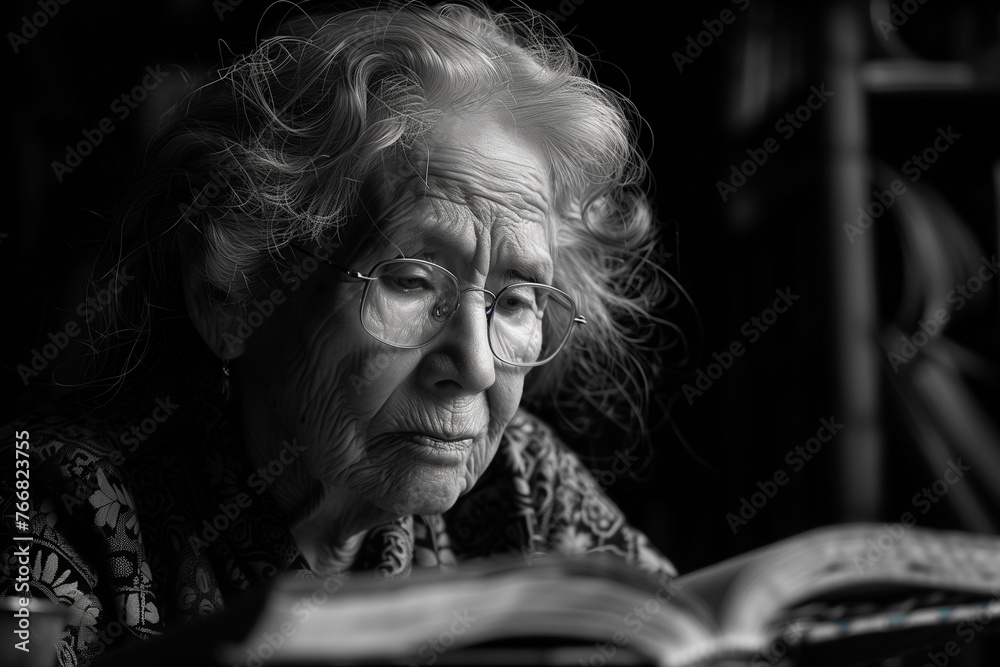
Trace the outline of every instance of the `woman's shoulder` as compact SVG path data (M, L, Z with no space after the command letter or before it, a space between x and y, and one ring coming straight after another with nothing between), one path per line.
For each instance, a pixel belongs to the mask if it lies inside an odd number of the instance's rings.
M502 438L503 446L511 449L524 456L534 459L541 459L571 455L572 453L552 427L540 417L524 408L518 408L505 430Z
M16 593L22 584L34 597L70 607L71 618L57 646L60 662L89 662L123 637L146 638L163 631L156 594L147 585L152 576L142 548L134 503L121 465L127 452L121 448L121 432L131 421L128 413L113 409L88 410L51 403L36 408L0 428L0 453L4 468L14 466L14 474L4 473L0 485L0 501L5 515L18 517L2 531L30 546L30 557L26 559L27 575L17 580L6 558L0 572L0 595Z
M581 458L563 439L554 427L538 416L520 407L510 422L503 436L502 452L511 462L515 469L529 479L536 481L549 478L558 477L562 485L571 485L582 489L601 488Z
M51 402L38 406L0 427L0 450L13 449L15 441L28 444L21 446L39 466L38 475L60 473L65 476L82 473L86 463L95 464L106 463L119 466L130 446L122 443L128 434L129 416L126 412L110 408L91 410ZM74 459L78 465L65 465Z
M674 576L675 570L669 561L652 545L644 534L630 525L622 512L608 496L594 474L561 438L554 428L537 416L520 408L507 427L494 465L495 471L479 494L490 499L490 507L506 507L509 513L525 521L524 543L520 548L528 559L549 551L572 555L599 551L617 554L639 568L658 575Z
M520 408L505 431L501 450L498 454L508 471L526 482L533 495L543 506L588 503L597 502L611 506L611 501L605 496L603 486L598 480L594 472L586 466L583 459L564 441L555 428L536 415ZM613 512L620 514L616 507Z

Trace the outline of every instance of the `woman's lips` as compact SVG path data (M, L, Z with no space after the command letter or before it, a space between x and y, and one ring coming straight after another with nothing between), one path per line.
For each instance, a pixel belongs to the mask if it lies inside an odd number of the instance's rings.
M433 462L444 464L450 464L463 463L472 447L474 438L470 436L446 437L413 432L399 434L401 438L409 444L423 459Z

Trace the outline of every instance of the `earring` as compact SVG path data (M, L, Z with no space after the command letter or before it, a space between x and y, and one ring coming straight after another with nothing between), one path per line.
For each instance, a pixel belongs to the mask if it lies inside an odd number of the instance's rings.
M220 384L220 392L224 402L228 402L231 395L231 383L229 365L229 359L222 359L222 373L223 375Z

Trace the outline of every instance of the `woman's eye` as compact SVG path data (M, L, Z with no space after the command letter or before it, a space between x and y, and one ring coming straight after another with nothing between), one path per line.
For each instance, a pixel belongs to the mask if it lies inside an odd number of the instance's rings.
M421 277L407 277L401 276L394 278L397 287L407 290L411 290L430 289L430 283L425 279Z
M387 274L382 276L382 281L394 290L401 292L411 292L427 290L434 290L434 284L426 273L418 270L419 271L400 272Z
M518 312L522 310L531 308L533 305L533 300L520 293L515 292L502 295L498 304L501 309L508 312Z

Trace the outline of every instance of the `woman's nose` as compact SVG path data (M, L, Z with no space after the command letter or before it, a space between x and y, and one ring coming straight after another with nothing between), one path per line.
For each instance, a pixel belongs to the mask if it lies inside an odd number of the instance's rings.
M467 393L477 393L485 390L492 386L496 378L495 368L496 360L490 347L486 303L492 303L492 294L483 289L469 289L462 292L455 314L438 339L434 342L437 353L447 355L451 361L448 365L448 369L442 373L441 380L449 380L457 384Z

